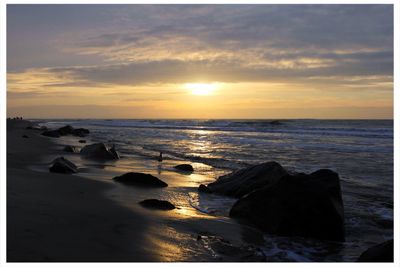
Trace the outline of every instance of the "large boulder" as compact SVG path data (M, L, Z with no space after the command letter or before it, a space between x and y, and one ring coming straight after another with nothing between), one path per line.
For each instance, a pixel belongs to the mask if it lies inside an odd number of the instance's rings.
M114 177L113 180L127 185L139 186L148 187L166 187L169 185L156 177L152 175L148 174L134 172L130 172L120 176Z
M393 239L392 239L382 243L369 248L361 254L357 261L360 262L393 262L394 260L394 254Z
M302 174L286 175L273 184L252 192L238 200L233 206L230 211L230 217L239 219L241 221L255 226L268 233L285 236L299 236L326 240L341 241L345 241L344 222L344 214L339 175L331 170L323 169L310 174Z
M187 172L192 172L194 171L194 167L193 169L192 165L188 164L180 164L175 166L174 167L174 168L180 171Z
M75 164L68 160L63 157L58 157L60 158L56 158L52 163L52 165L49 169L50 172L61 173L68 174L77 172L77 167Z
M171 203L169 201L154 199L147 199L140 202L138 203L142 206L146 208L152 209L165 210L171 210L175 209L175 206Z
M220 177L214 182L209 184L207 187L211 192L225 195L233 197L239 198L253 191L261 188L275 183L284 176L289 173L277 162L272 161L245 168Z
M81 149L80 153L83 157L100 160L114 160L119 159L119 156L115 149L111 148L111 149L107 148L105 144L103 143L94 143L96 144L87 145Z

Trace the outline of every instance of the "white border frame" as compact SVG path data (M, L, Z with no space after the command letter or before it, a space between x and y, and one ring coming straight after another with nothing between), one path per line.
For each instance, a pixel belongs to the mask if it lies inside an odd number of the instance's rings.
M93 267L104 266L130 266L134 265L143 266L153 266L161 264L174 265L203 264L201 263L6 263L6 165L6 75L6 21L6 5L9 4L230 4L228 3L237 4L394 4L394 123L394 220L394 263L269 263L252 263L253 266L259 266L267 264L272 267L294 265L307 267L311 265L318 266L337 266L335 265L356 267L361 266L400 266L400 252L399 229L400 211L399 207L400 201L400 183L399 178L400 145L399 141L400 127L399 114L400 116L399 75L400 67L399 62L400 56L399 52L400 44L399 38L400 12L400 2L393 0L384 0L378 1L366 0L362 1L334 0L295 1L281 0L282 1L254 0L227 1L217 0L188 1L180 0L142 0L138 1L128 0L98 0L94 1L82 0L61 0L57 1L43 0L5 0L0 3L0 68L1 72L0 79L1 83L0 96L0 147L1 151L0 158L0 237L0 266L24 266L28 265L33 267L52 266L72 266L81 265ZM238 266L244 264L238 263L207 263L209 266L232 265ZM247 265L250 263L243 263Z

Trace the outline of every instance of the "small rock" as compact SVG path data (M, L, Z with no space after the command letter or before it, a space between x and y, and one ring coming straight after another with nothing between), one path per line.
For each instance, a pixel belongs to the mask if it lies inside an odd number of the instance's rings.
M60 158L57 158L52 162L53 164L49 169L50 172L61 173L68 174L77 172L77 167L75 164L68 160L63 157L58 157Z
M115 177L114 176L113 180L127 185L139 186L148 187L166 187L169 185L156 177L152 175L143 173L131 172L119 176Z
M78 129L73 129L72 132L72 134L79 137L83 137L87 136L90 132L88 129L82 128L76 128Z
M108 149L104 143L94 143L96 144L87 145L82 148L80 152L81 155L85 157L100 160L114 160L119 159L119 157L118 153L116 153L115 149Z
M179 164L181 165L176 165L174 168L181 171L188 172L192 172L194 171L193 167L189 164Z
M172 210L176 208L173 204L168 201L163 200L151 199L147 199L140 202L138 203L142 206L146 208L164 210Z
M86 140L80 140L77 142L82 143L86 143Z
M283 123L278 120L274 120L269 123L272 125L283 125L281 124Z
M62 127L57 130L60 134L61 135L66 135L73 134L73 132L74 128L72 126L68 125L67 125L63 127Z

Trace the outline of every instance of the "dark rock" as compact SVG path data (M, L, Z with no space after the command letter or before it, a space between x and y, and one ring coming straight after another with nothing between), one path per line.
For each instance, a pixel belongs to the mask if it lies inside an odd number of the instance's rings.
M211 193L210 189L205 185L203 184L201 184L198 189L199 192L207 193Z
M193 167L189 164L179 164L181 165L176 165L174 168L181 171L188 172L192 172L194 171Z
M41 134L41 135L49 137L58 138L61 136L59 132L56 130L49 130L51 131L46 131Z
M357 261L360 262L393 262L394 260L394 252L393 239L392 239L382 243L369 248L361 254Z
M80 140L77 142L82 143L86 143L86 140Z
M169 185L156 177L152 175L148 174L132 172L130 172L119 176L112 178L117 182L123 183L124 184L136 186L153 187L166 187Z
M171 210L175 209L175 206L173 204L168 201L153 199L147 199L140 202L139 203L141 206L152 209L167 210Z
M261 164L256 165L236 171L226 175L219 177L215 182L211 183L207 186L210 191L216 193L239 198L257 189L267 186L271 185L277 182L284 176L289 173L278 163L272 161Z
M69 145L66 145L63 150L63 151L68 152L74 153L78 153L79 151L77 147Z
M57 137L69 135L75 135L73 136L83 137L90 133L88 129L81 128L75 129L71 126L69 125L65 125L67 126L62 127L57 130L46 131L43 133L41 134L43 135L51 137Z
M114 160L119 159L119 155L116 153L115 149L112 151L106 147L107 146L103 143L94 143L96 144L87 145L81 149L80 154L85 157L100 160Z
M285 236L300 236L325 240L344 241L345 237L344 226L344 214L340 183L338 174L330 170L323 169L315 172L309 175L303 174L287 175L279 179L279 181L271 185L254 191L238 200L233 206L229 213L232 218L236 218L245 223L253 225L268 233Z
M60 158L56 158L52 163L53 164L49 169L50 172L61 173L68 174L77 172L77 167L75 164L68 160L63 157L58 157Z
M115 148L116 147L112 147L109 149L110 153L115 157L113 158L119 159L120 157L119 153L118 152Z
M59 132L61 136L66 135L73 134L73 132L74 128L72 126L68 125L65 126L60 128L59 127L58 132Z
M272 125L282 125L283 123L278 120L274 120L269 123Z
M22 138L29 138L29 136L25 135L23 135Z
M90 132L88 129L82 128L76 128L78 129L73 129L72 132L72 134L79 137L83 137L87 136Z

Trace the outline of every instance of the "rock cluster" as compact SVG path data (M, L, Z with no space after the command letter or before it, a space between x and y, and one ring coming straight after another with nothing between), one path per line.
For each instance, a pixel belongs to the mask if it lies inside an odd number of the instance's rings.
M285 236L297 236L308 237L325 240L345 241L344 222L344 212L339 175L328 169L319 170L310 174L298 173L289 173L279 163L269 162L249 167L218 178L216 182L212 183L207 186L201 185L198 191L212 193L216 193L239 198L230 211L230 217L234 218L243 223L255 226L264 231L273 234Z

